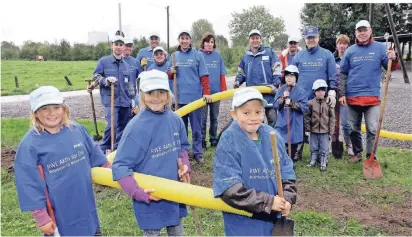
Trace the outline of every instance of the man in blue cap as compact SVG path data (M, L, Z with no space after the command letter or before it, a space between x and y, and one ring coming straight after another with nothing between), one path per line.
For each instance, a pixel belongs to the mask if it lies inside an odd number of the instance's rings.
M238 67L238 72L235 81L234 88L238 88L243 82L246 82L246 86L254 86L265 85L271 88L272 92L264 95L265 100L270 104L274 102L274 96L280 83L281 77L282 64L279 58L273 50L269 47L265 47L261 42L261 32L255 29L249 32L249 43L250 47L246 51ZM271 127L274 127L276 123L276 111L272 108L266 108L265 112L268 123Z
M159 46L160 41L159 34L157 33L151 33L149 37L150 41L150 45L147 47L140 50L136 58L143 71L146 71L154 62L153 53L153 49L154 49Z
M319 30L314 26L306 26L303 32L306 45L306 49L299 52L293 59L292 64L298 67L300 73L298 85L304 89L309 100L313 99L315 96L312 90L312 86L315 80L320 79L325 80L328 86L327 102L330 107L334 108L336 104L337 76L336 63L333 54L329 51L319 46ZM302 159L303 143L298 149L298 153L296 159Z
M101 103L103 104L105 111L105 116L107 124L104 133L103 141L100 146L104 153L107 149L111 149L111 100L111 85L115 84L114 103L114 107L115 139L114 149L116 149L122 135L124 129L131 117L131 97L129 89L133 84L131 77L131 69L128 63L124 59L122 55L125 47L124 44L124 38L120 35L115 35L112 40L112 54L99 59L97 66L93 73L93 77L94 83L88 87L88 91L93 90L96 85L100 85L100 91Z

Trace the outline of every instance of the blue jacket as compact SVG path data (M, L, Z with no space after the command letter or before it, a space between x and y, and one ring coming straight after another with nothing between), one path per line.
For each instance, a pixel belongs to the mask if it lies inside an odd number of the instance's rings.
M154 63L153 52L153 48L152 50L151 46L147 46L149 47L143 48L141 49L136 57L137 62L140 66L141 61L143 58L147 58L147 63L146 67L148 68ZM143 72L143 69L142 70Z
M98 62L96 68L93 73L93 78L104 78L113 76L119 80L115 84L115 107L131 107L131 96L129 92L129 82L133 85L131 72L129 64L122 58L119 62L113 55L109 55L101 58ZM111 102L111 88L104 85L100 82L100 90L101 102L105 107L109 107Z
M205 59L206 66L209 73L210 88L211 94L221 92L220 76L222 75L226 75L226 69L224 63L224 61L221 55L217 50L213 50L212 52L206 52L202 50L199 50L202 52Z
M129 65L131 72L131 81L132 81L135 88L136 88L136 81L140 72L142 71L140 65L139 63L138 65L136 58L130 56L128 57L123 57L123 61L124 59Z
M61 235L70 236L94 236L100 225L94 197L91 174L91 168L104 165L107 161L107 159L97 144L94 143L91 137L83 126L76 123L72 122L70 128L63 126L59 132L55 134L51 134L47 132L40 132L40 134L31 129L25 135L18 146L14 166L16 181L17 192L21 210L24 211L31 211L46 208L46 185L47 185L50 201L53 208L58 228ZM44 171L45 179L41 179L37 165L42 165Z
M214 196L218 197L234 184L241 183L249 189L254 189L259 192L265 192L272 195L277 195L276 173L274 168L270 136L270 132L275 129L263 123L258 130L260 141L256 142L250 139L235 120L223 134L220 140L215 154L214 163L214 181L213 188ZM232 236L270 236L274 225L273 221L254 219L249 217L223 212L225 235ZM279 155L281 176L281 180L296 180L296 176L293 168L293 162L286 152L283 140L278 132L276 132L277 140L277 146Z
M293 59L292 64L298 67L299 71L299 79L297 83L305 90L309 100L315 97L312 87L315 80L322 79L326 81L328 85L328 89L337 90L337 73L335 60L331 52L323 48L319 46L309 50L307 48L297 53Z
M241 84L246 81L246 86L269 85L273 85L276 87L278 87L281 81L281 75L282 65L280 60L276 54L271 48L261 45L256 54L253 53L250 48L244 54L238 67L238 72L235 80ZM264 97L269 103L273 103L273 95L264 95Z
M118 147L117 153L112 166L113 180L118 180L131 175L135 172L151 175L177 181L178 179L178 160L181 149L189 151L189 143L187 139L185 126L182 119L168 108L165 112L153 112L147 109L141 111L127 124ZM139 201L133 200L133 206L137 222L141 229L159 229L180 224L180 218L187 216L187 211L185 205L165 200L147 203ZM159 134L157 131L163 131Z
M188 51L181 51L179 50L174 53L175 55L176 65L178 66L177 73L177 88L178 92L177 94L179 104L188 104L196 100L201 98L203 95L201 82L200 78L209 75L206 65L205 60L202 53L191 47Z
M303 121L304 114L308 111L308 100L304 89L297 85L290 93L290 98L292 102L297 103L301 111L291 108L289 108L290 116L291 143L294 144L299 143L303 141L304 126ZM286 143L288 142L287 131L287 120L286 109L283 104L283 106L279 106L278 99L282 96L284 92L287 88L287 85L283 85L277 92L275 96L274 103L274 109L279 110L275 129L282 135L283 139Z
M388 57L387 57L385 45L375 41L370 44L365 46L353 45L346 50L340 65L340 72L348 76L346 88L346 97L369 96L380 96L380 86L381 66L387 69Z

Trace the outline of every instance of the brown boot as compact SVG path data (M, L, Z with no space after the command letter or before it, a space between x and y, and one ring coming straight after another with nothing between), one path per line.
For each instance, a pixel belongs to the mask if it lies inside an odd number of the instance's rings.
M360 162L362 159L362 153L358 153L358 154L350 156L349 162L353 163Z

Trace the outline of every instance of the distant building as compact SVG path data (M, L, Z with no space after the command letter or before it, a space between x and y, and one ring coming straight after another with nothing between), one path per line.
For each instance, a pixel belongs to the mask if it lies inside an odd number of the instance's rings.
M101 42L108 42L109 38L109 36L107 32L102 32L94 31L92 32L88 32L88 45L94 45L94 46Z

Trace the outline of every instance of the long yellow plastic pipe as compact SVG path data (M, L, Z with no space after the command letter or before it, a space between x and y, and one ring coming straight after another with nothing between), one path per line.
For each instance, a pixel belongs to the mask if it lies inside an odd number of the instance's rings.
M380 137L389 138L389 139L398 140L407 140L411 141L412 139L412 134L406 134L381 130L380 133ZM363 124L361 127L362 132L366 133L366 126Z

